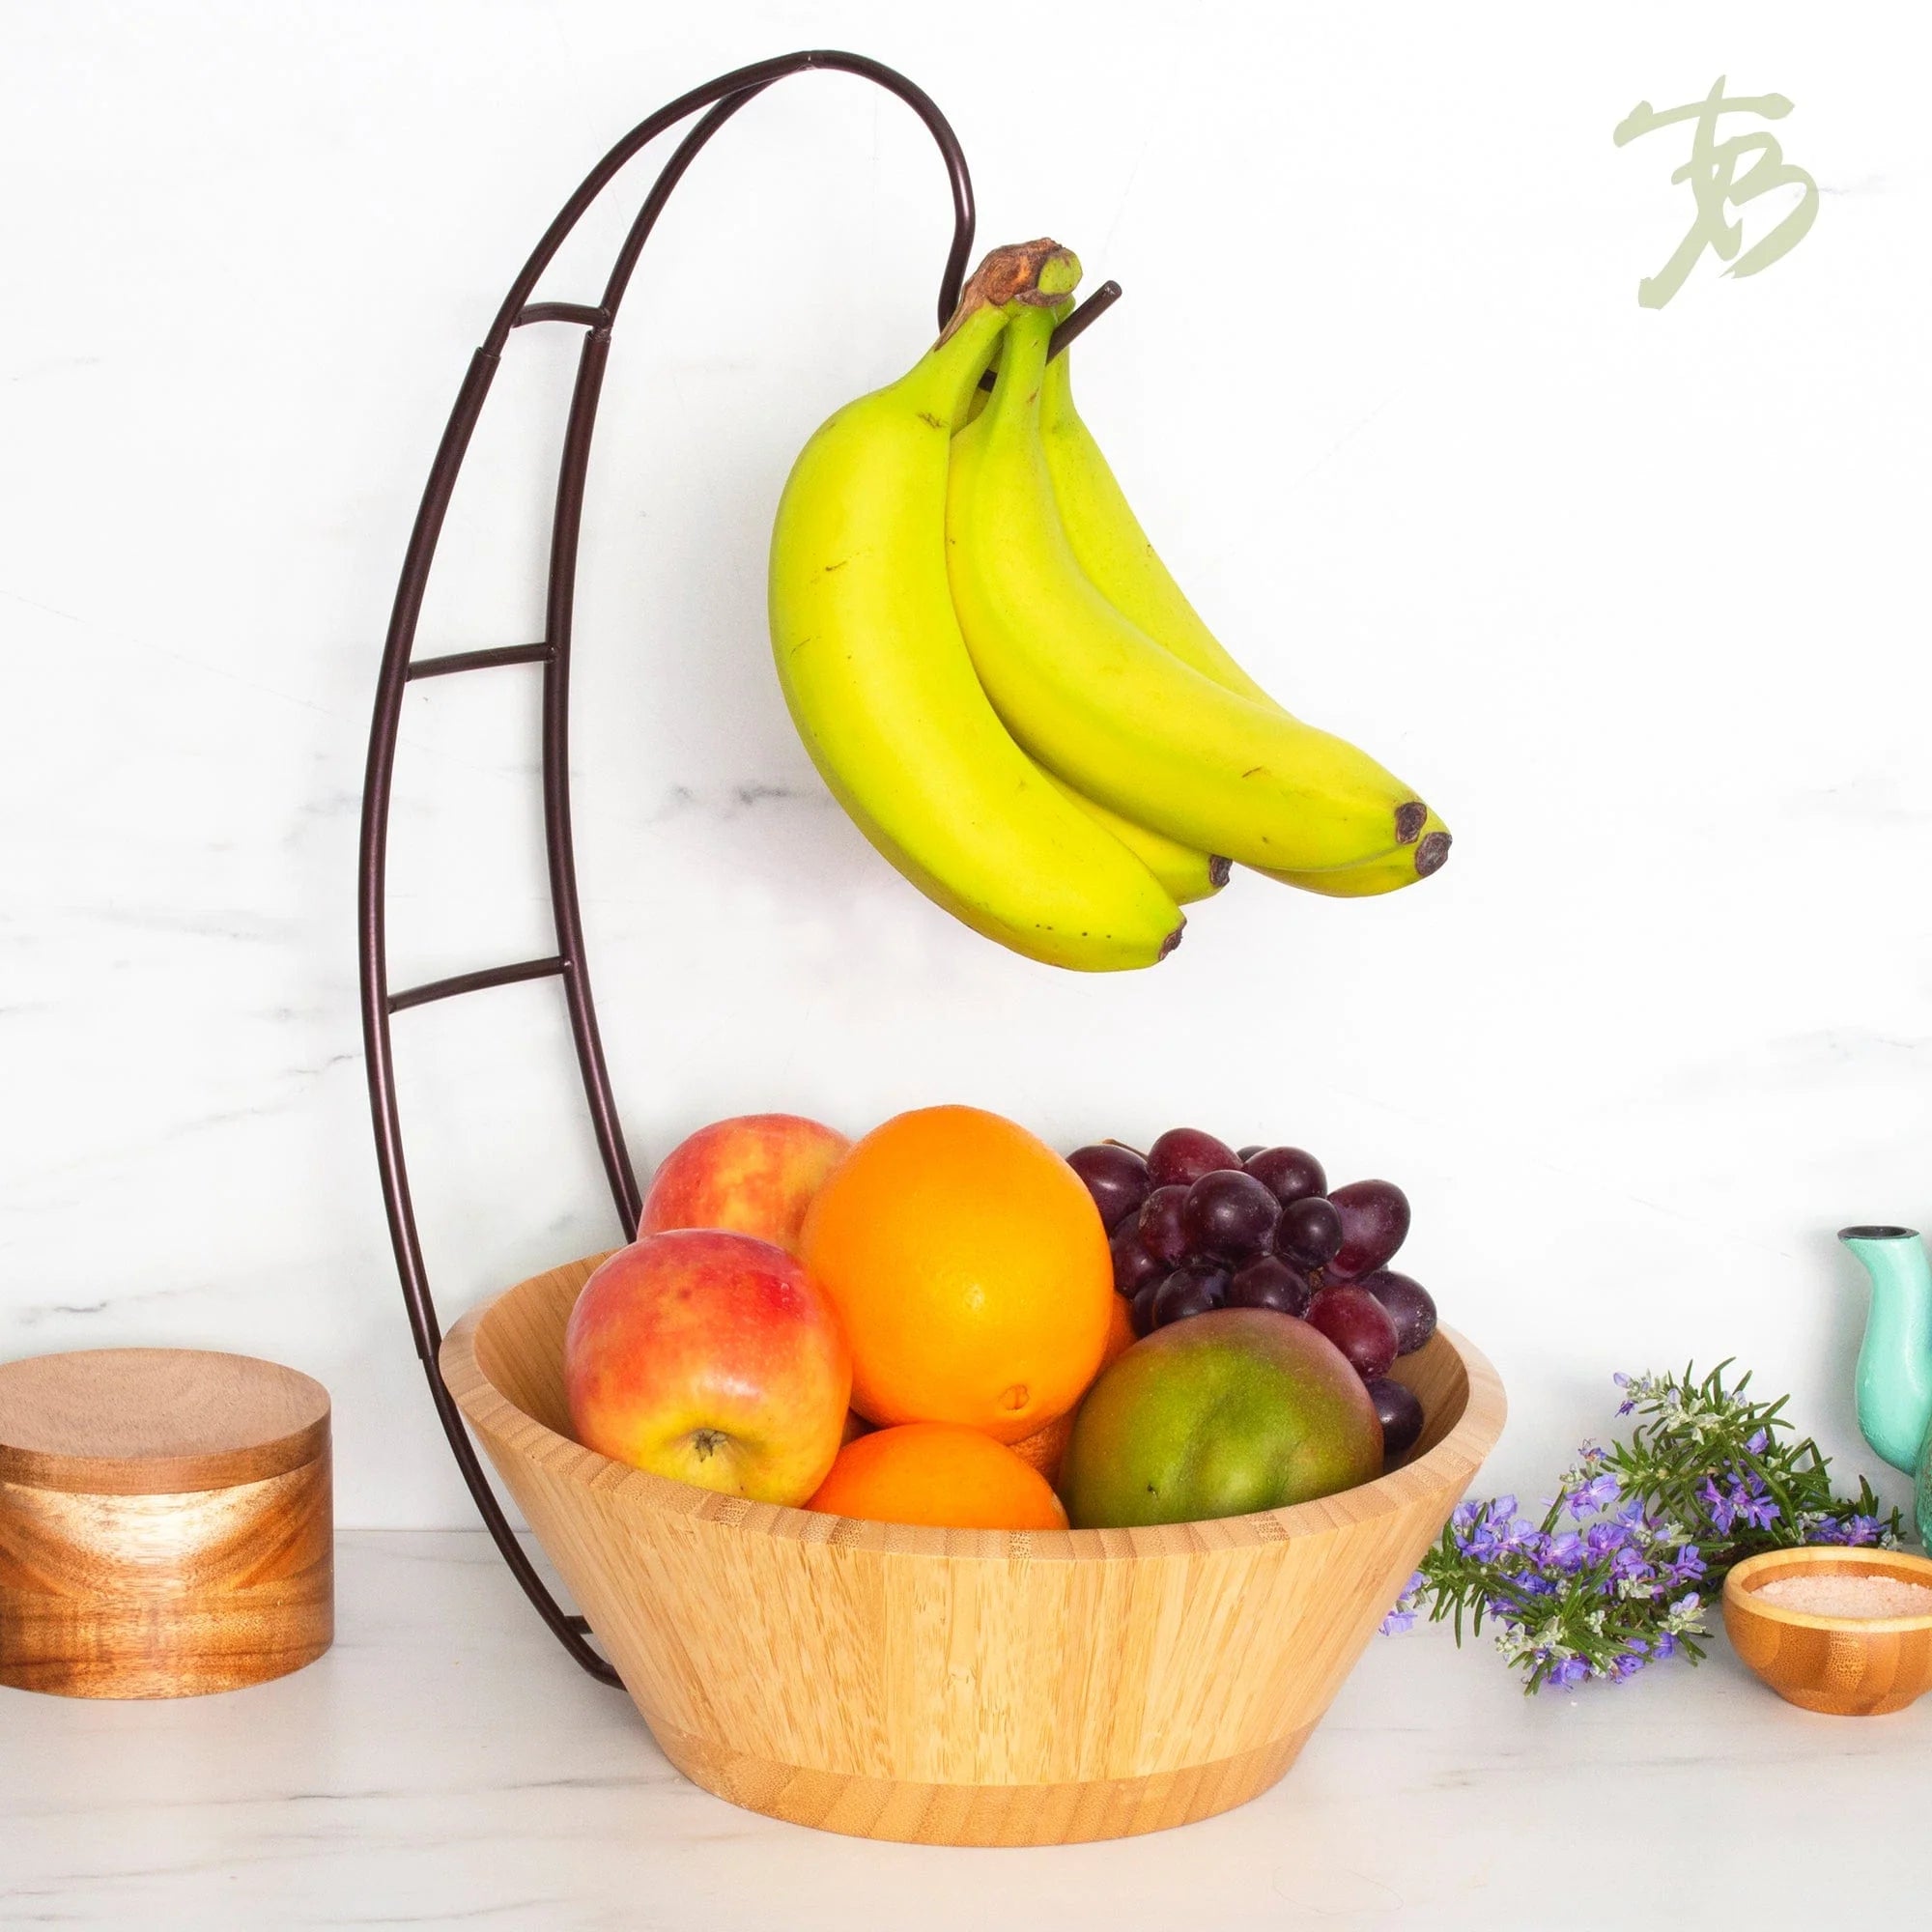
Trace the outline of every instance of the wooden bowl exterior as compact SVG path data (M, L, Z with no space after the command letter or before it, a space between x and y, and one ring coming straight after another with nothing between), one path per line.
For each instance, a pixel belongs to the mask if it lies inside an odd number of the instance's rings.
M947 1844L1046 1844L1124 1835L1189 1822L1244 1803L1284 1774L1502 1429L1504 1396L1487 1360L1447 1331L1405 1363L1431 1421L1417 1454L1403 1468L1357 1490L1294 1508L1226 1520L1122 1531L986 1532L889 1525L745 1502L611 1463L570 1439L560 1367L564 1323L596 1256L524 1282L462 1320L441 1346L444 1380L580 1605L669 1760L696 1783L738 1804L787 1820L861 1836Z
M1723 1593L1723 1619L1732 1644L1748 1667L1783 1698L1804 1709L1828 1715L1870 1716L1901 1710L1932 1688L1932 1615L1886 1619L1852 1619L1810 1615L1757 1599L1756 1589L1773 1578L1806 1573L1887 1577L1932 1587L1932 1560L1900 1551L1830 1546L1772 1551L1747 1560L1728 1573Z

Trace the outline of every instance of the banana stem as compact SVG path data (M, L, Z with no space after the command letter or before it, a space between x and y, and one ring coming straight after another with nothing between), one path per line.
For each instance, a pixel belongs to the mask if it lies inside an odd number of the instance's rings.
M984 257L963 288L958 302L938 340L944 344L983 307L1009 311L1014 303L1050 309L1077 286L1082 272L1077 256L1048 238L995 248Z

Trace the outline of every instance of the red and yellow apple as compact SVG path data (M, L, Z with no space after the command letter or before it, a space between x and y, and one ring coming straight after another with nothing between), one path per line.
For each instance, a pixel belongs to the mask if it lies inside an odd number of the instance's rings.
M796 1253L800 1228L808 1206L823 1180L851 1146L847 1137L813 1121L786 1114L762 1114L724 1120L697 1130L678 1146L657 1169L643 1207L639 1233L710 1228L745 1233Z
M838 1452L846 1421L851 1377L850 1354L835 1312L800 1263L773 1244L736 1232L671 1231L648 1236L608 1258L587 1280L569 1318L564 1342L564 1388L575 1433L582 1444L622 1463L707 1489L775 1504L799 1505L820 1486Z

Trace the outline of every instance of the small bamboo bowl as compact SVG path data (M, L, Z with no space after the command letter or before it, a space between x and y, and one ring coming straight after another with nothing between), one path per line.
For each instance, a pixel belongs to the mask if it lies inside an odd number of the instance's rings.
M1868 1716L1902 1710L1932 1687L1932 1615L1867 1619L1817 1616L1762 1600L1756 1593L1766 1581L1802 1573L1883 1577L1932 1586L1932 1560L1894 1550L1861 1549L1842 1546L1812 1546L1767 1552L1740 1564L1727 1575L1722 1599L1725 1628L1735 1649L1751 1670L1783 1698L1805 1709L1828 1715Z
M1503 1390L1482 1354L1445 1330L1404 1363L1429 1419L1416 1455L1396 1472L1330 1498L1237 1519L1137 1530L1007 1533L890 1525L747 1502L626 1467L570 1440L560 1363L565 1321L598 1256L526 1281L463 1318L440 1348L446 1384L583 1610L668 1758L697 1785L767 1815L859 1836L944 1844L1052 1844L1146 1833L1225 1811L1271 1786L1287 1770L1501 1431Z

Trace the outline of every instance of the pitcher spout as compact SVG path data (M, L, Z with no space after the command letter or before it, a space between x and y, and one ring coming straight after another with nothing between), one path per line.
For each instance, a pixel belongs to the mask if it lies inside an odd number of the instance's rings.
M1865 1267L1871 1282L1871 1301L1857 1368L1856 1397L1861 1431L1873 1451L1897 1468L1914 1474L1932 1421L1932 1268L1917 1230L1889 1226L1855 1226L1840 1231L1839 1238Z

